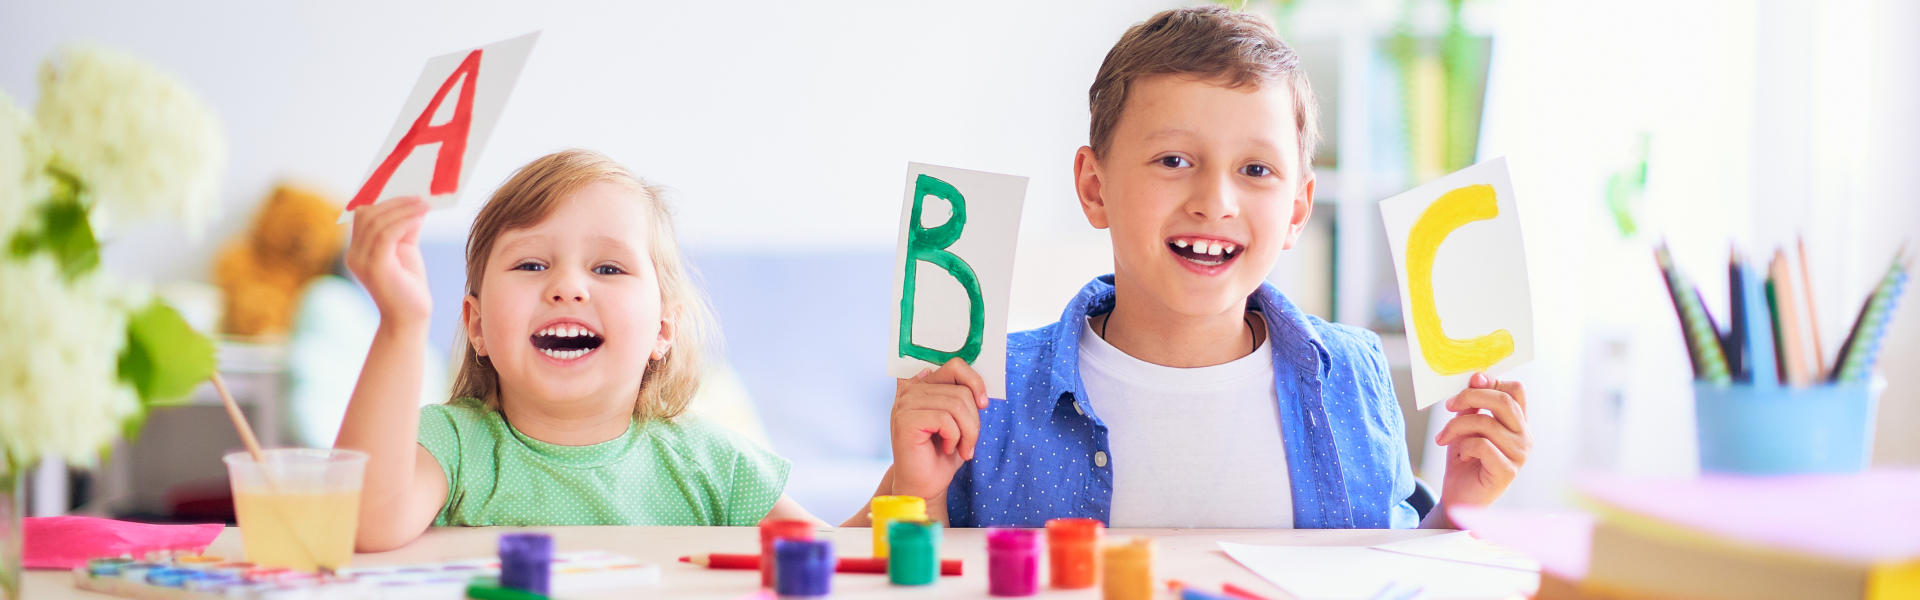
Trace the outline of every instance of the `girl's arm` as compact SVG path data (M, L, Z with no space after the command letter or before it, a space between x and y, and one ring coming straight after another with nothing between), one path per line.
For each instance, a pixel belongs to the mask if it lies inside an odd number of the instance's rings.
M783 493L764 518L769 519L792 519L808 521L819 527L832 527L829 523L814 516L797 502Z
M349 268L368 290L380 312L381 321L346 412L335 446L367 453L355 548L363 552L384 551L404 545L419 536L436 516L449 494L445 477L436 460L417 442L419 411L418 404L425 366L422 349L426 344L432 305L417 239L428 205L418 198L397 198L362 207L355 212L351 241L346 258Z

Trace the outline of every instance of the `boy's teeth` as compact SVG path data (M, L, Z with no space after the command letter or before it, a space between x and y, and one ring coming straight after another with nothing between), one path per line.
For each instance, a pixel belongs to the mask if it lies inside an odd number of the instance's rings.
M1212 255L1219 255L1222 251L1222 246L1219 242L1214 242L1209 244L1207 251L1207 254Z
M1174 245L1178 248L1183 248L1183 249L1188 247L1188 243L1184 240L1175 240Z

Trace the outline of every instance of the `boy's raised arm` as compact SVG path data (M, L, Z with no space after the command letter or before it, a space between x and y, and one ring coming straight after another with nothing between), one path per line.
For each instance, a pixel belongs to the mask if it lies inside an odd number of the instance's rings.
M448 495L446 480L437 462L417 441L419 413L418 402L425 367L422 349L426 343L432 305L417 240L428 204L417 198L400 198L362 207L354 215L353 235L346 257L349 268L368 290L382 317L334 446L369 454L364 477L355 548L364 552L394 549L418 537L430 524Z

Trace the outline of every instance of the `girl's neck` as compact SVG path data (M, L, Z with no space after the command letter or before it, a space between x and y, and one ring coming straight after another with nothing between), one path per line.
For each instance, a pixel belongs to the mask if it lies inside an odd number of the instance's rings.
M1244 309L1242 303L1217 314L1197 315L1181 314L1147 296L1116 281L1116 304L1112 311L1093 320L1090 325L1106 342L1130 356L1152 364L1181 368L1208 367L1227 363L1251 354L1266 337L1265 324L1257 314Z
M587 446L614 440L624 435L632 424L634 406L630 403L578 401L559 405L523 399L517 401L506 398L508 394L502 390L501 410L508 423L517 431L536 440L561 446Z

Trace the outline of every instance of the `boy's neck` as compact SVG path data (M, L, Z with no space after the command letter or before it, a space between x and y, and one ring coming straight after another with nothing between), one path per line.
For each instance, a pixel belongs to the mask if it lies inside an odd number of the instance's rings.
M579 401L577 406L540 406L528 401L510 401L502 397L501 410L509 425L522 434L539 441L562 446L587 446L614 440L624 435L632 424L633 404L626 404Z
M1239 305L1217 314L1195 316L1177 312L1145 294L1131 293L1129 288L1116 279L1116 302L1113 310L1090 323L1106 342L1130 356L1152 364L1180 368L1208 367L1227 363L1250 355L1266 337L1264 320Z

